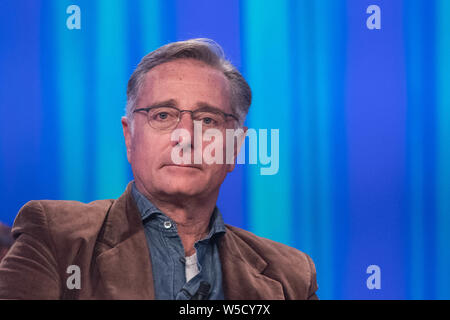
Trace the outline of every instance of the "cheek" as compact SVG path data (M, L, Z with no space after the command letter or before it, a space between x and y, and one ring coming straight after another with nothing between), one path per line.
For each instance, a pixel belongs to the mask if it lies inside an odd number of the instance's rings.
M225 164L212 164L214 165L209 165L209 180L212 181L223 181L225 178L227 174L228 170L228 166Z
M157 157L161 154L160 147L158 144L158 139L152 138L145 135L141 133L141 134L135 136L133 140L133 144L131 149L132 157L132 166L142 168L148 167L149 168L157 161Z
M153 132L149 129L142 132L137 133L133 141L133 147L132 149L134 166L141 168L144 170L151 170L153 171L161 166L161 165L170 161L172 147L171 146L170 134L161 134Z

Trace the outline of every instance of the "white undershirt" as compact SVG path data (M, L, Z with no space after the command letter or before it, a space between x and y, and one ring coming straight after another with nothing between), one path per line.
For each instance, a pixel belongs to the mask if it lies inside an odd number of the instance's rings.
M186 262L185 267L186 282L187 282L197 275L199 272L198 266L197 263L197 256L195 252L194 254L188 257L185 257Z

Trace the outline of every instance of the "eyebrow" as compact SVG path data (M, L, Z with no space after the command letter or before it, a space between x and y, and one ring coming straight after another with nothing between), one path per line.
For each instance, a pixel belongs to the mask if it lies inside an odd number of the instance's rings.
M218 111L225 112L221 110L221 109L211 105L209 103L203 102L197 102L195 105L197 108L192 111L199 111L197 110L206 111ZM149 106L147 107L149 108L162 107L173 107L178 108L178 104L175 99L168 99L170 100L160 101L162 102L157 102Z
M177 104L175 100L173 99L169 99L164 101L158 102L148 106L148 108L161 107L177 107Z
M199 102L196 104L197 108L196 110L209 111L218 111L226 113L227 112L222 111L221 109L204 102Z

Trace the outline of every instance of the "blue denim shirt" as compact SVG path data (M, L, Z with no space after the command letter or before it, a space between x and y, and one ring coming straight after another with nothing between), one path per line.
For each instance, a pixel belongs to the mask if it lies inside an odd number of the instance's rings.
M185 266L185 252L174 221L169 218L157 208L141 193L137 189L134 182L132 188L132 194L141 214L151 259L154 283L155 299L160 300L188 300L196 293L202 281L208 282L211 286L210 293L207 299L214 300L223 300L222 274L220 258L217 243L218 238L225 233L225 226L220 212L216 206L211 217L209 234L203 239L195 243L199 273L186 283Z

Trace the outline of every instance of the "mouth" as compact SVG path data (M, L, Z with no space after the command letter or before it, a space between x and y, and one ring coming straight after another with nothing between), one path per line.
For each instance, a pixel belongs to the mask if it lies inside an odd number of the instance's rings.
M196 169L201 170L201 166L197 165L185 164L167 164L163 166L171 167L188 168Z

